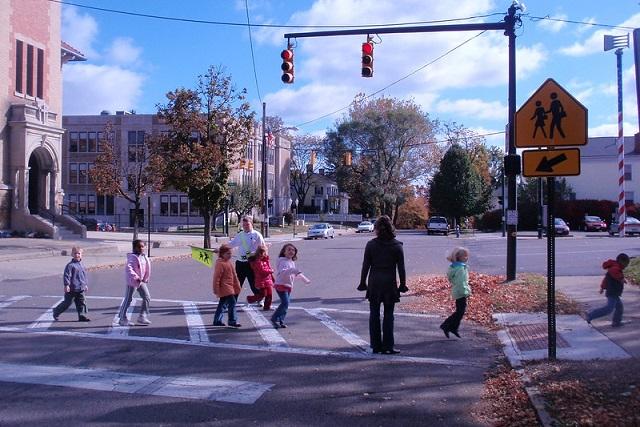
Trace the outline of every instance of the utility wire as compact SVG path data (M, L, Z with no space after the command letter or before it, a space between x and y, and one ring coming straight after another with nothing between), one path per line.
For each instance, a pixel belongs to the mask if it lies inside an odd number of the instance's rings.
M146 18L180 22L214 25L229 26L245 27L249 26L253 27L272 28L299 28L303 29L326 28L355 28L370 27L379 28L397 26L431 24L460 21L464 21L489 17L499 15L504 15L504 13L495 13L459 18L454 18L438 20L408 22L364 25L295 25L273 24L252 24L224 21L215 21L176 17L134 12L90 6L62 0L48 0L50 2L103 12Z
M253 71L256 87L258 98L262 104L262 99L259 86L257 74L256 69L256 65L255 61L254 50L252 41L251 28L249 13L248 0L245 0L245 6L249 39L250 46Z
M436 62L483 34L488 30L485 30L473 36L447 51L436 58L404 76L394 81L380 89L364 97L364 99L368 99L380 93L415 74ZM302 127L309 124L333 115L350 107L352 105L350 104L332 112L323 115L311 120L295 125L295 127Z
M634 28L625 26L617 25L603 24L591 22L583 21L579 21L557 18L553 18L548 15L543 17L523 15L527 17L530 21L537 22L543 20L553 21L560 22L583 25L615 29L634 30Z

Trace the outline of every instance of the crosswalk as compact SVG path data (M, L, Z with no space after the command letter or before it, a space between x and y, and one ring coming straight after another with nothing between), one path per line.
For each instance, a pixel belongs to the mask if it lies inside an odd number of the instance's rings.
M35 334L48 334L71 337L159 343L217 348L240 349L329 357L343 357L355 359L381 358L387 361L410 361L421 363L462 366L474 365L473 360L458 360L420 355L385 356L371 353L368 344L368 311L315 307L290 306L286 323L291 327L284 329L274 329L269 319L273 311L265 311L254 306L239 304L237 308L239 322L243 325L241 329L212 327L212 320L217 304L213 301L190 301L166 299L153 299L150 317L153 323L148 326L119 326L117 313L122 297L100 296L91 296L87 298L91 323L78 322L73 305L55 321L52 310L61 301L60 296L38 296L30 295L0 296L0 332ZM407 313L396 313L396 318L403 317L416 328L429 329L424 327L426 320L435 316ZM128 313L129 319L135 319L140 303L140 299L134 298Z

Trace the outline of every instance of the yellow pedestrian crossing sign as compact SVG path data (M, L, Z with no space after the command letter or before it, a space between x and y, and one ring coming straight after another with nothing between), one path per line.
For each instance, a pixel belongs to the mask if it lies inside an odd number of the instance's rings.
M213 254L214 254L213 250L207 249L191 246L192 258L197 261L211 268L213 265Z
M557 147L586 145L588 136L587 132L588 120L588 114L587 109L555 81L549 77L521 107L516 113L515 122L515 146L519 148L544 147Z

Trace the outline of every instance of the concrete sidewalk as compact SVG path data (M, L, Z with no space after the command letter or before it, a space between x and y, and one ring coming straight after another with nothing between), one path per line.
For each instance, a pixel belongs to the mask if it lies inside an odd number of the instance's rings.
M120 232L102 232L88 231L86 240L64 240L17 238L8 238L0 239L0 282L6 280L25 280L61 274L70 259L71 247L76 246L82 247L84 252L83 263L88 270L111 266L122 265L126 262L126 253L131 252L132 233ZM140 233L139 237L150 247L151 260L169 259L182 256L187 257L191 254L190 246L203 247L203 235L179 235L167 233L150 233L150 244L147 244L149 235ZM285 234L267 238L267 242L294 240L292 235ZM217 237L211 236L212 246L216 247L227 241L228 237Z
M615 328L611 326L611 315L596 319L589 325L582 316L574 315L556 315L556 354L558 359L569 360L619 359L640 357L640 332L638 328L640 308L640 290L637 286L626 285L622 298L625 308L622 327ZM498 313L493 317L505 328L498 332L498 336L504 346L504 351L513 366L520 366L522 361L546 359L548 355L548 347L547 328L548 318L546 313ZM605 297L598 292L602 276L556 277L556 289L580 303L586 312L607 303Z

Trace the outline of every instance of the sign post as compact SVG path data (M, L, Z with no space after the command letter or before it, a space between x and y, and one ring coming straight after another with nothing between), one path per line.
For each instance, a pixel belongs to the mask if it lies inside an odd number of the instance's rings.
M587 109L556 82L552 79L547 79L516 113L516 148L538 148L534 150L526 150L522 152L523 176L528 177L547 178L547 269L548 273L547 296L548 328L548 358L552 360L556 359L555 272L555 176L574 176L580 174L580 152L578 148L563 148L565 147L587 145Z

